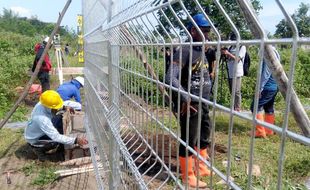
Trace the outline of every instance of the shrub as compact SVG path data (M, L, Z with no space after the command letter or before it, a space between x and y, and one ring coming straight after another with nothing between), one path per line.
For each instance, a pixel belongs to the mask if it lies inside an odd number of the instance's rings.
M160 103L162 100L162 94L158 91L155 83L147 79L143 78L143 76L150 76L139 59L129 55L127 55L121 59L121 67L133 72L121 71L121 85L126 92L138 95L149 102L157 103L156 102L157 95ZM310 70L310 53L303 50L298 50L298 54L295 70L294 88L300 98L303 99L310 96L310 75L308 74ZM258 72L258 50L256 46L248 48L251 58L251 62L250 73L248 77L242 77L242 105L243 109L249 110L255 93L257 70ZM227 76L226 63L220 61L219 70L219 82L218 87L217 102L225 106L229 106L230 104L231 97L228 86ZM160 81L163 81L164 71L164 62L162 54L157 55L156 51L148 51L144 49L145 55L148 55L148 61L152 66ZM289 73L291 50L289 47L284 49L278 49L281 56L281 62L286 72ZM277 105L284 106L284 99L279 92L275 100ZM136 73L142 74L141 76L134 74Z
M13 34L5 32L0 32L0 94L0 119L6 113L16 98L16 94L14 92L14 88L21 85L24 85L26 81L28 81L27 71L31 67L34 56L33 48L36 40L32 38L17 34Z

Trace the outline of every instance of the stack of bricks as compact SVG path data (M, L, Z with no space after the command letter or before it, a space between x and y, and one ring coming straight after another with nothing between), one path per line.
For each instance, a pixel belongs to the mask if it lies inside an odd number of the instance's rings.
M70 136L72 137L81 136L85 136L85 131L83 123L84 116L84 112L78 112L76 111L73 115L69 110L65 110L67 111L63 114L63 127L64 135ZM65 160L67 161L72 159L90 156L90 153L88 145L81 147L77 145L65 145Z

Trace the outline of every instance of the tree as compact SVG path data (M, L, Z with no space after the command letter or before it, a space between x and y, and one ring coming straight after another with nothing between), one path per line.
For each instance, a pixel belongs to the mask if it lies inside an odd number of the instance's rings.
M10 9L3 8L3 13L2 18L10 20L11 19L17 19L18 15L18 14L14 12Z
M21 17L19 16L10 9L5 9L4 7L3 12L3 13L0 17L0 31L8 31L14 33L22 34L26 36L36 37L39 36L43 35L45 36L50 34L54 28L55 24L56 23L46 23L39 20L38 20L37 16L33 16L29 19L25 17ZM72 40L77 36L72 32L63 28L59 28L59 32L62 37L63 40L65 36L68 40Z
M299 36L303 37L307 36L308 38L310 35L310 14L308 14L310 9L310 4L301 3L299 6L299 7L292 16L292 18L294 21L298 29L299 35ZM282 19L276 26L276 30L275 35L276 37L287 38L292 37L293 34L291 29L288 24L288 22L284 19Z
M204 0L200 1L200 5L204 8L206 13L224 38L228 37L232 30L229 24L215 3L211 0ZM238 5L234 0L220 0L220 3L225 10L228 14L240 32L243 39L248 39L251 37L251 33L249 31L245 20L243 16L239 16L242 14ZM189 23L186 13L182 9L179 3L172 4L172 6L176 13L182 21L185 26ZM200 12L196 4L192 1L184 1L184 5L191 15L193 15ZM181 29L181 33L183 31L177 21L173 14L169 8L163 9L169 20L173 23L176 28ZM171 28L162 14L158 11L159 18L163 25L167 31L172 32ZM257 14L261 8L262 10L259 0L250 0ZM159 26L158 27L159 30L163 30Z

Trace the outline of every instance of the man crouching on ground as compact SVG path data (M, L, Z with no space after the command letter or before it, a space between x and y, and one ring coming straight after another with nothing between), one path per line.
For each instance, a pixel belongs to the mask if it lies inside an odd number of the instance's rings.
M40 101L36 105L31 113L31 117L25 130L24 136L27 142L31 147L34 152L38 157L39 160L42 161L48 159L46 152L50 151L50 150L54 149L60 145L66 144L70 145L77 144L81 146L87 144L88 142L85 137L69 137L62 134L63 129L59 127L57 128L53 125L52 120L53 115L55 115L58 110L63 107L63 101L60 96L56 91L50 90L46 90L40 97Z

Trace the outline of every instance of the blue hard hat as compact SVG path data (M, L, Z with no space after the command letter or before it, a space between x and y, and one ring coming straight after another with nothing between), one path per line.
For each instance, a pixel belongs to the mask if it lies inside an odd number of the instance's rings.
M211 26L209 22L204 15L205 14L199 13L195 15L194 14L193 19L198 26L201 27L209 27ZM194 25L190 22L187 27L188 28L190 28Z

